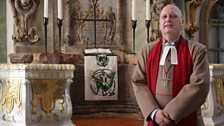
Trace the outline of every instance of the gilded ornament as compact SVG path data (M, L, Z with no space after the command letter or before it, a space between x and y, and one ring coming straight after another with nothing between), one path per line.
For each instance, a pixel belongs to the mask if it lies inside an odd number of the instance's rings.
M32 108L32 113L37 113L37 109L38 99L37 98L33 98L32 102L31 102L33 107Z
M51 116L52 113L51 113L54 108L55 108L56 100L58 97L59 96L63 96L63 95L59 93L65 93L61 90L63 90L62 85L63 87L62 82L64 80L56 80L50 79L46 79L44 80L31 80L32 92L33 92L32 101L32 111L35 115L37 112L37 106L40 105L42 110L43 111L45 112L47 116ZM64 111L63 104L64 102L63 98L59 98L61 99L58 99L59 105L60 103L59 109L61 112Z
M59 99L57 100L60 105L59 108L60 112L63 112L64 110L64 105L63 107L64 100L63 99Z
M223 77L219 76L220 77L215 77L215 86L217 98L218 103L221 105L224 110L224 88Z
M207 98L205 103L201 105L201 110L206 111L208 109L209 103L208 105L208 100Z
M192 36L193 36L194 33L198 31L198 29L199 29L197 24L196 21L196 14L197 8L201 5L203 1L201 0L185 0L186 10L186 20L185 29L191 37Z
M206 110L207 108L205 104L202 104L201 107L202 110Z
M20 89L22 80L18 79L12 79L8 80L2 80L2 88L3 88L2 90L0 102L0 111L2 111L4 107L5 104L6 111L9 113L11 113L14 108L14 107L18 107L17 108L20 113L21 100L20 102Z

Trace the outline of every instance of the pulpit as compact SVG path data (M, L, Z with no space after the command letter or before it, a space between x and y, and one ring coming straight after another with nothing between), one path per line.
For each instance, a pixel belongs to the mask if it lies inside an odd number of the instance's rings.
M0 64L0 124L6 126L60 126L72 126L74 125L71 120L72 114L72 109L70 97L70 86L72 82L73 72L76 66L68 64Z

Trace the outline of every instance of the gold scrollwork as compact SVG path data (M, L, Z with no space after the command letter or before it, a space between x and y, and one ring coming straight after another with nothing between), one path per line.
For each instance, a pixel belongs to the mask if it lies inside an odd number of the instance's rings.
M35 113L37 112L37 107L39 103L41 105L41 109L45 112L47 116L51 116L51 113L55 106L56 100L57 99L61 99L58 101L60 105L59 108L59 109L61 112L64 111L63 105L64 101L64 99L60 97L63 97L62 92L63 94L62 84L62 80L44 79L46 80L31 80L32 84L31 83L32 87L33 96L32 101L32 112Z
M185 0L186 4L185 3L186 7L186 19L185 30L190 34L188 35L193 36L194 33L198 31L198 25L196 23L196 12L197 8L201 5L203 1L201 0Z
M205 103L201 105L201 109L204 110L208 109L207 108L205 104Z
M11 113L15 106L17 107L19 113L20 111L21 102L20 99L20 89L22 80L20 79L12 79L8 80L2 80L2 90L1 94L2 93L0 101L0 111L2 111L5 104L6 110L9 113Z
M204 102L201 106L201 110L206 111L207 110L209 106L208 101L208 99L206 99L205 104Z
M224 110L224 88L223 77L219 76L220 77L215 77L215 86L217 98L218 103L221 105Z

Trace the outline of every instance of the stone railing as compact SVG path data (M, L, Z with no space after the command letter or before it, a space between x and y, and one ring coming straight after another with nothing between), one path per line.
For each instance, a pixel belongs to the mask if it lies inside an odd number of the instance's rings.
M72 109L70 97L70 87L74 74L75 66L67 64L0 64L0 125L21 126L25 126L32 125L38 126L49 125L58 126L64 125L68 126L74 125L71 120L72 114Z
M224 126L224 64L210 64L210 87L208 96L206 102L201 106L202 114L203 119L205 126Z

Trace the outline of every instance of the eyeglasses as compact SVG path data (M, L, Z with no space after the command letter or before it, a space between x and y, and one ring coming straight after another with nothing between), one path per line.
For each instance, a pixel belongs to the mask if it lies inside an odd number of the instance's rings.
M172 15L164 15L160 16L161 21L162 20L166 20L168 17L172 20L177 19L179 16L175 14L170 14Z

